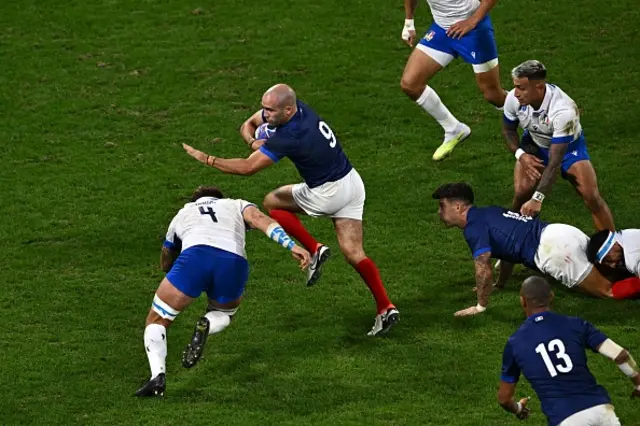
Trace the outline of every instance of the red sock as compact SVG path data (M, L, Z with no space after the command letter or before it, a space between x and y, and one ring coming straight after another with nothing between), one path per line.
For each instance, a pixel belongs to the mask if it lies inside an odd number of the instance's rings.
M318 244L318 242L311 236L297 216L293 213L285 210L275 209L269 212L270 216L280 224L288 234L297 240L309 251L311 255L315 254Z
M612 288L613 297L616 299L624 299L633 298L640 295L640 279L637 277L632 277L613 283Z
M378 314L382 314L389 308L393 306L387 295L377 267L371 259L365 258L354 267L359 273L372 293L376 301Z

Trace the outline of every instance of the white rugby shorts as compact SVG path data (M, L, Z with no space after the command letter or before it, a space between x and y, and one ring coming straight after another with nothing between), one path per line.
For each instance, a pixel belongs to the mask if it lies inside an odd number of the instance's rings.
M611 404L604 404L596 406L581 411L570 416L560 423L559 426L621 426L621 424L615 413L614 408Z
M329 182L310 189L306 183L301 183L294 185L292 192L294 200L298 206L304 210L310 216L318 217L325 216L329 216L333 218L345 218L358 220L362 220L365 200L365 189L364 184L358 172L353 168L349 173L339 180L334 182Z
M569 225L561 224L548 224L542 232L539 246L534 259L536 266L542 271L570 288L580 284L592 270L594 266L587 260L586 248L590 238L579 229Z

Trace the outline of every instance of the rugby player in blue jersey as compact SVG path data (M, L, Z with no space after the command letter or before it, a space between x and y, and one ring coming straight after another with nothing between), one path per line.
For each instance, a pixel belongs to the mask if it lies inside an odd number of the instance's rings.
M508 340L504 348L498 400L501 406L521 419L528 417L527 398L517 402L513 399L517 383L521 374L527 379L540 399L542 410L547 417L549 426L619 426L620 422L616 415L607 391L597 383L587 365L586 348L599 353L614 361L621 371L633 381L632 397L640 397L640 378L638 366L629 352L610 339L590 323L580 318L567 316L552 312L550 308L553 297L550 284L543 277L530 277L523 282L520 293L520 302L527 318L521 326Z
M283 186L266 195L263 204L270 214L288 233L299 241L313 256L306 285L312 285L319 279L322 264L330 257L329 248L315 240L295 214L306 214L313 217L327 216L332 218L340 248L349 264L357 270L375 298L377 306L377 315L369 335L377 335L385 332L399 320L399 313L388 297L377 266L364 252L362 222L365 199L365 189L362 179L345 154L338 138L327 122L320 117L306 104L298 100L295 92L286 84L278 84L265 91L262 100L262 107L241 125L241 134L247 144L254 152L247 158L224 159L201 152L187 145L183 145L186 151L198 160L225 173L240 175L251 175L286 158L290 159L302 177L303 183ZM254 136L257 128L266 121L272 130L268 139L256 140Z

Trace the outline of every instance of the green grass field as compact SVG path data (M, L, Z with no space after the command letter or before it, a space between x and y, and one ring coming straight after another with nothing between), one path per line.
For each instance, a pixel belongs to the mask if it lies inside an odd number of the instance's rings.
M458 60L431 82L452 113L471 126L474 133L445 162L435 164L430 157L443 136L440 127L400 91L399 79L410 51L400 38L404 15L401 1L364 0L315 2L226 0L213 2L93 0L83 1L6 1L0 5L0 191L2 290L0 294L0 424L265 425L496 425L517 423L495 402L503 345L523 319L518 302L518 284L527 275L521 268L508 289L493 295L490 309L481 316L457 320L452 313L475 303L473 265L461 232L441 226L430 194L439 183L461 179L474 185L478 204L511 204L513 159L500 137L501 114L484 102L474 82L471 67ZM401 323L385 338L371 339L365 335L373 323L376 305L358 275L337 255L327 265L321 282L310 290L286 252L255 232L247 237L252 273L241 309L230 328L210 340L204 360L193 370L181 369L180 353L206 303L202 299L179 317L169 333L168 386L164 401L139 400L131 396L150 374L142 342L145 317L162 274L158 266L161 243L169 221L198 184L216 184L230 196L259 202L270 189L300 180L288 160L251 178L228 176L202 166L183 153L181 142L225 157L249 154L236 132L243 119L259 108L261 93L276 82L286 82L332 126L366 183L365 248L380 268L390 296L401 311ZM636 2L583 0L522 2L503 0L493 12L505 88L511 87L508 71L524 59L543 60L553 81L577 101L602 192L621 227L640 227L639 146L640 78L637 39L640 14ZM557 288L556 310L585 317L640 357L638 303L594 300ZM610 361L591 354L590 368L610 393L623 424L640 425L640 402L629 399L631 384ZM568 183L560 180L544 204L543 219L593 230L590 216ZM315 236L338 251L330 221L304 219ZM422 0L415 19L421 36L432 20ZM546 425L538 400L533 398L530 425ZM517 396L534 395L523 379Z

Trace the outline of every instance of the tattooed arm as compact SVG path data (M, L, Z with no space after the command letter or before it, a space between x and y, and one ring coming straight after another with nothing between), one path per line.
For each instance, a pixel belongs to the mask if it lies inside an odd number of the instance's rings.
M454 314L456 316L465 316L474 315L482 312L486 309L489 300L489 296L493 289L492 284L493 276L490 262L491 256L491 252L486 252L481 254L474 259L475 269L476 291L477 291L478 305L459 311Z

